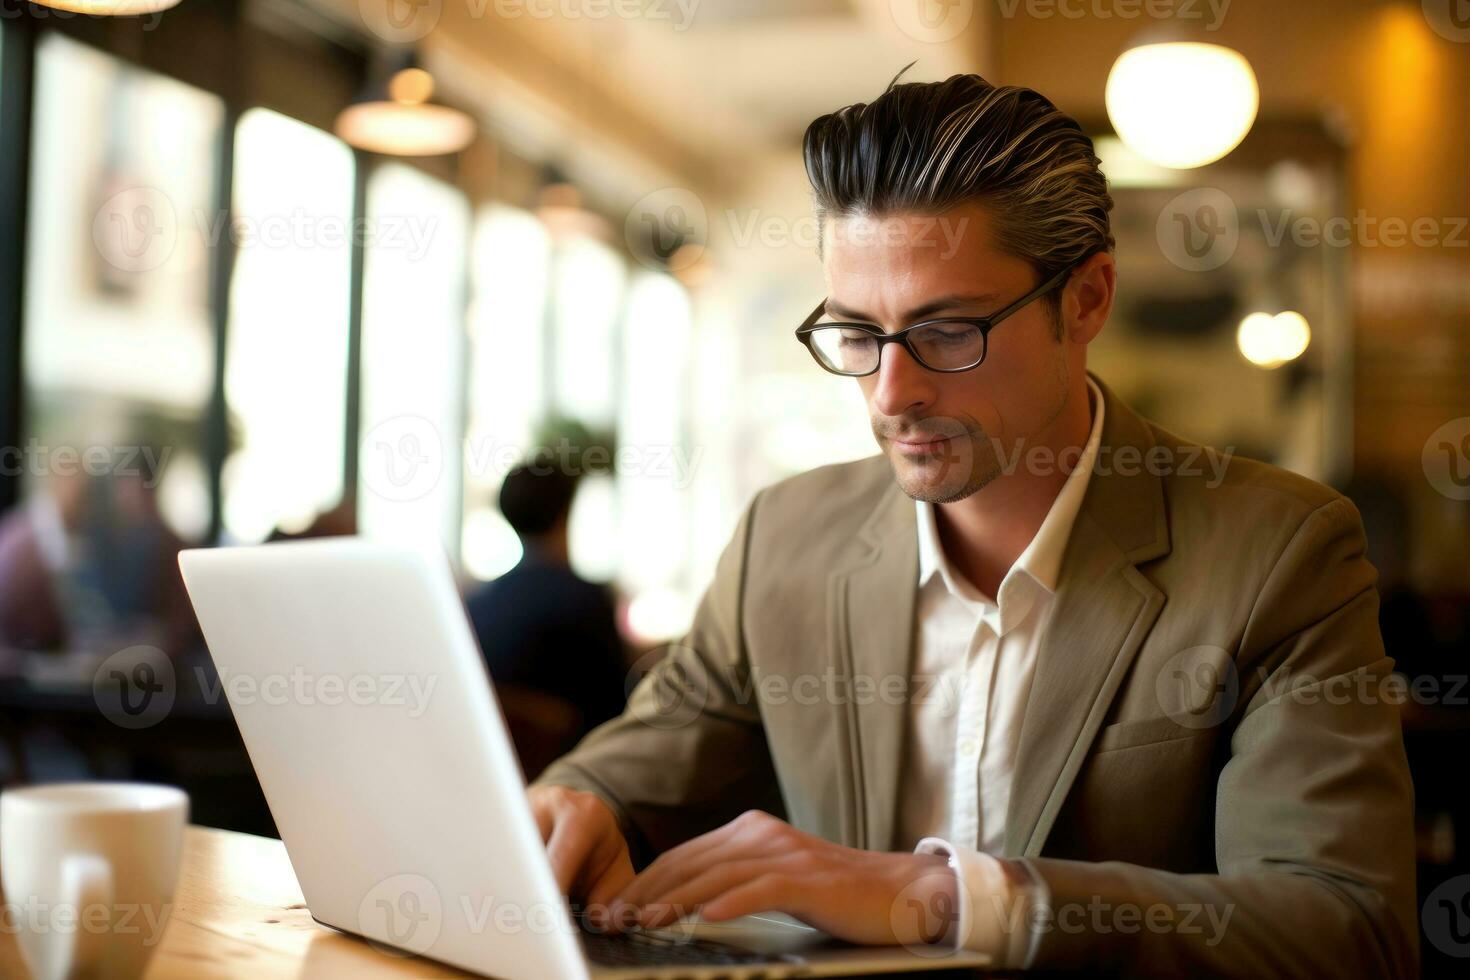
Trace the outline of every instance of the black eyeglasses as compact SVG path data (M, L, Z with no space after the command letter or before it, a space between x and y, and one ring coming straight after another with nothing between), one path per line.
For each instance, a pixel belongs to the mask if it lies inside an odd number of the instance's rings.
M996 313L982 317L947 317L923 321L889 334L874 324L853 322L816 322L825 313L825 298L796 331L797 339L806 346L820 366L831 373L848 377L861 377L875 373L880 366L882 349L885 344L900 343L920 365L935 372L956 373L973 369L984 361L988 350L988 334L997 324L1066 281L1073 269L1069 267L1059 272L1032 291Z

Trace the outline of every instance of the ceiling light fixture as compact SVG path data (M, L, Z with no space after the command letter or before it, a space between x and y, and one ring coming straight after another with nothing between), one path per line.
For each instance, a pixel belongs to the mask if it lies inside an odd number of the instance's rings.
M339 114L334 127L338 136L356 148L375 153L398 156L435 156L458 152L474 140L477 130L474 120L465 112L430 101L436 88L433 77L418 64L412 51L392 56L385 71L376 73L376 79L362 95Z
M1161 166L1177 169L1197 168L1220 159L1236 148L1251 130L1259 112L1260 94L1256 76L1248 60L1237 51L1217 44L1175 40L1155 40L1132 46L1119 56L1106 82L1105 101L1110 120L1122 141L1139 156Z
M32 0L36 5L79 14L95 16L137 16L157 13L175 7L181 0Z

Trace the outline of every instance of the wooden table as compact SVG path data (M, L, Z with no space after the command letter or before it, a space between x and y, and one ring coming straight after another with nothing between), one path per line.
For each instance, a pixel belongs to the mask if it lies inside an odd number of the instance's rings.
M392 956L362 941L317 924L310 916L283 846L279 840L191 826L186 833L183 860L174 906L166 932L149 966L148 980L186 980L355 977L418 978L467 977L471 975L420 958ZM13 934L0 930L0 978L27 977Z
M221 830L192 826L187 829L181 871L169 924L150 964L146 980L188 980L300 978L449 978L474 976L425 959L391 954L360 940L318 924L311 918L284 848L280 840ZM0 929L0 978L19 980L27 975L12 933ZM935 980L974 975L966 971L942 971L917 975Z

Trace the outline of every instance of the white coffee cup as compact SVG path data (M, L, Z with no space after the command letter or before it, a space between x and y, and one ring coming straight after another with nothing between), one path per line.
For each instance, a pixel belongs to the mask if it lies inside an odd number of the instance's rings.
M38 980L84 977L111 980L141 976L163 933L172 904L188 813L188 796L178 788L138 783L99 782L50 784L0 792L0 882L4 891L6 925L14 932L27 965Z

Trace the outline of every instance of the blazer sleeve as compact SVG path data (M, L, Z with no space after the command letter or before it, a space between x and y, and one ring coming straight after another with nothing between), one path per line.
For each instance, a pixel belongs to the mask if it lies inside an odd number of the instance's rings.
M1361 517L1346 498L1335 498L1316 509L1301 524L1266 578L1249 618L1237 656L1241 697L1216 793L1216 874L1174 874L1125 863L1091 863L1037 857L1022 860L1044 883L1051 903L1043 915L1031 917L1036 968L1084 968L1131 976L1310 977L1417 977L1417 932L1412 791L1395 695L1377 619L1376 573L1366 559ZM1146 801L1137 800L1141 819L1146 819Z
M715 574L698 607L689 633L666 649L630 695L623 713L590 732L570 753L551 765L534 783L563 786L595 793L611 807L627 836L635 865L641 865L674 845L722 825L750 808L785 815L750 676L741 619L752 526L760 499L758 494L741 518L717 565Z

